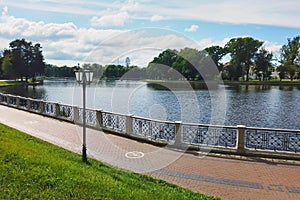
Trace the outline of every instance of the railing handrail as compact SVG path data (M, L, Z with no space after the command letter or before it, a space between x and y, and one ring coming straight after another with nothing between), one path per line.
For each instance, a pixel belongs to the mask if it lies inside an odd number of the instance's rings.
M54 103L56 104L60 104L58 105L63 106L72 107L73 109L74 106L70 104L65 104L58 102Z
M100 108L101 112L109 114L115 114L113 115L123 116L125 117L129 114L124 114L115 112L107 111L101 109ZM131 116L133 116L132 114Z
M299 133L300 131L300 130L294 129L283 129L273 128L269 128L253 127L245 127L246 130L254 130L269 131L284 132L292 132Z
M237 129L237 126L221 125L204 124L198 123L197 123L181 122L182 125L197 126L211 127L214 128L226 128Z
M174 124L175 122L170 121L166 121L155 119L148 118L144 117L138 116L133 115L132 117L137 119L151 121L161 123Z

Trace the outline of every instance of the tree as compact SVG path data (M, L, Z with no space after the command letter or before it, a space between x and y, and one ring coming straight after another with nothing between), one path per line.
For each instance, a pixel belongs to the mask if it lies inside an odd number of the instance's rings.
M205 50L209 55L213 61L216 65L219 71L222 69L223 65L220 61L227 53L226 49L219 46L212 46L205 49Z
M13 66L11 62L12 55L11 51L7 50L4 50L2 62L2 63L1 67L2 65L3 76L6 78L10 79L14 79L16 78L15 73Z
M94 63L89 67L93 70L94 74L94 77L101 78L103 74L104 70L104 67L102 65L95 63Z
M128 57L126 57L125 62L127 69L130 65L130 58Z
M20 40L19 39L12 41L9 45L11 53L12 53L11 60L12 65L14 69L14 71L16 78L21 78L23 81L23 76L26 76L26 67L27 67L25 63L25 52L27 48L28 44L24 39Z
M298 64L299 66L300 60L300 56L299 52L300 46L300 36L297 36L292 39L288 39L288 43L282 46L281 51L281 57L280 62L283 64L289 65L293 65Z
M288 39L288 43L282 46L281 51L281 57L280 61L281 65L278 68L278 72L279 70L282 75L281 77L284 77L286 73L292 81L296 73L298 73L300 70L300 65L299 67L300 61L300 37L298 36L297 36L292 39Z
M59 66L61 67L54 65L50 64L46 64L45 66L45 70L44 75L48 77L75 77L75 75L74 71L77 70L77 66L70 67L65 65L66 66Z
M226 63L224 66L222 73L222 78L230 80L239 80L239 77L243 76L242 75L242 69L238 63L237 64L235 60L231 60L231 62Z
M200 51L196 49L189 48L185 48L181 50L180 50L178 54L177 58L174 64L173 63L173 68L177 69L186 79L191 80L213 80L218 74L217 70L214 70L215 65L212 61L210 56L208 55L206 51Z
M119 78L123 76L126 72L126 70L123 65L119 65L109 64L111 65L107 65L105 70L103 74L104 77L109 78Z
M9 66L13 68L10 72L10 73L14 73L13 76L16 78L21 78L23 81L23 77L25 77L27 82L27 80L31 77L34 81L36 75L39 74L43 74L44 72L45 65L44 60L44 58L42 54L42 48L39 43L38 43L34 45L30 42L28 42L24 39L17 39L11 42L10 41L8 52L9 50L10 54L6 53L6 63L2 64L2 68L8 67Z
M147 70L147 76L152 79L169 79L171 78L167 75L169 74L168 72L169 70L172 66L176 59L178 52L179 51L175 50L168 49L159 54L159 56L154 58L148 65Z
M261 71L263 76L262 79L269 78L272 72L272 63L271 63L273 56L273 54L268 52L268 51L263 48L262 47L256 55L254 61L255 59L255 64L254 71L256 72L259 76Z
M197 69L201 60L200 52L197 49L185 48L181 50L180 50L177 56L175 61L172 65L172 67L182 74L187 80L191 80L200 79L200 75L198 70Z
M229 41L225 46L226 50L230 53L231 57L231 64L232 62L234 68L236 68L236 73L234 79L237 80L246 73L246 81L250 80L249 79L249 73L250 67L253 63L253 61L257 53L258 49L262 46L263 42L258 40L256 40L250 37L246 37L244 38L234 38Z
M295 75L297 74L295 73L299 73L299 66L297 65L281 65L277 67L277 71L279 72L280 80L287 77L288 78L291 80L293 80Z
M45 67L44 58L42 54L42 48L40 44L38 43L32 47L30 52L31 56L31 59L29 61L29 76L30 76L34 79L37 74L42 75L40 74L44 74Z
M154 58L149 64L147 68L147 74L149 78L153 79L176 80L184 79L189 80L213 80L218 73L213 67L215 66L206 51L200 51L196 49L190 48L184 48L179 51L173 50L168 49L159 54L159 56Z

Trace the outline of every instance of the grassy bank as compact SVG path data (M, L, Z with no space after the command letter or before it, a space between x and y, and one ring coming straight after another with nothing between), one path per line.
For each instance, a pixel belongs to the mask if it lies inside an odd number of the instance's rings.
M11 85L20 84L20 82L12 80L0 80L0 87L10 86Z
M233 85L266 85L283 86L300 86L300 80L296 80L290 81L292 80L283 79L285 80L277 80L263 81L251 80L247 82L248 81L224 81L223 80L224 84Z
M293 81L286 79L282 80L278 80L262 81L255 80L243 81L230 81L226 80L222 81L192 81L180 80L176 81L168 80L143 80L141 81L145 82L150 85L152 84L161 85L169 85L174 86L178 85L179 86L183 86L189 84L194 88L198 88L200 86L207 85L211 87L216 85L220 83L228 85L265 85L284 86L300 86L300 80L293 80Z
M85 164L81 162L81 156L60 148L16 130L0 124L0 199L152 199L216 199L173 185L161 180L154 179L150 177L117 169L89 158L90 164Z

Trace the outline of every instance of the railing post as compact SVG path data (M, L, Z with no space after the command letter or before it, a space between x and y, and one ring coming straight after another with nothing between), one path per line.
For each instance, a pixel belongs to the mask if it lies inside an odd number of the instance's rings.
M12 106L10 104L10 95L7 95L6 97L6 101L8 106Z
M39 107L40 110L39 111L42 115L44 112L44 101L42 100L40 100Z
M135 115L131 114L127 114L126 117L126 133L127 135L131 135L132 133L132 117Z
M176 133L175 137L175 141L174 146L180 147L181 145L182 147L182 141L181 128L182 122L180 121L175 121L175 133Z
M79 123L79 110L78 106L73 106L73 110L74 114L73 112L74 116L74 123Z
M242 156L245 152L245 132L246 126L242 125L237 125L238 132L237 133L237 152L238 154L242 154Z
M16 108L19 108L20 106L20 96L16 96Z
M96 110L96 128L102 128L102 110Z
M58 119L60 116L60 107L59 103L55 103L55 115Z
M30 111L31 107L31 99L29 98L27 98L27 110Z

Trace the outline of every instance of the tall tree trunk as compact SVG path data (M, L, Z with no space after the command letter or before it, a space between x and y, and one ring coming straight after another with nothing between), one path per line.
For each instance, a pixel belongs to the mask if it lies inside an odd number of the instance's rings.
M249 80L249 73L250 67L249 64L246 68L246 82L250 81Z

